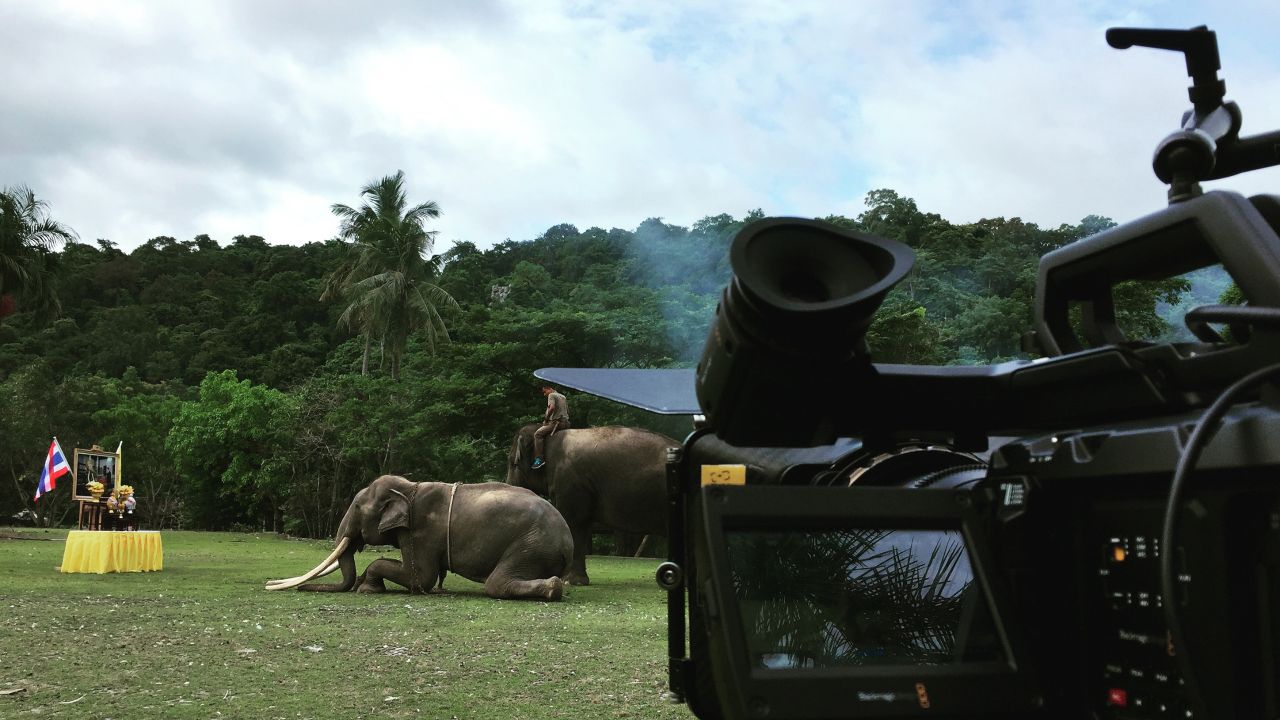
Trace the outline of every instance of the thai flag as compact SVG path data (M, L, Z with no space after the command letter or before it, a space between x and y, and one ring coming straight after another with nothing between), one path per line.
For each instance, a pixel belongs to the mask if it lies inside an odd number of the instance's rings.
M70 469L60 445L55 437L50 446L46 460L42 469L41 479L35 494L35 500L39 499L43 494L52 491L55 487L57 478L68 473Z

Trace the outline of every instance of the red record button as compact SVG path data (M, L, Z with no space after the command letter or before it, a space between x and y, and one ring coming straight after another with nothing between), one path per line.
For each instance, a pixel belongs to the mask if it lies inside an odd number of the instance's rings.
M1126 690L1119 688L1110 688L1107 694L1107 705L1117 707L1128 707L1128 696Z

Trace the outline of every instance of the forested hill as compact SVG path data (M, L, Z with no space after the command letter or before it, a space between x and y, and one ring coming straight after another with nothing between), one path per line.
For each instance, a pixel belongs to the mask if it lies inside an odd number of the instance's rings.
M390 347L372 344L367 375L362 372L363 342L340 324L344 303L320 300L332 275L350 255L351 243L339 239L297 247L272 245L259 236L241 236L224 246L203 235L187 241L156 237L127 254L108 242L66 244L56 255L59 316L20 312L0 321L0 520L30 505L41 462L53 434L65 448L124 445L123 474L145 502L153 523L203 528L251 527L327 536L354 491L380 473L393 472L420 480L475 481L504 477L507 445L514 428L539 416L543 402L531 372L543 366L670 367L696 363L719 292L729 278L727 250L732 235L758 213L708 216L685 229L650 218L631 231L556 225L535 240L503 243L484 251L459 242L429 262L433 282L457 302L437 305L451 340L429 343L423 331L408 336L401 364L392 372ZM868 194L866 211L855 218L829 216L831 222L906 241L917 253L916 270L889 296L868 337L877 361L980 364L1017 355L1020 335L1030 326L1036 261L1045 252L1111 224L1092 215L1078 225L1044 229L1013 217L955 225L886 189ZM649 426L681 437L689 420L655 417L570 392L575 425L622 422ZM1155 303L1176 304L1185 282L1133 292L1124 321L1149 337L1161 334ZM57 522L70 506L67 478L38 508Z

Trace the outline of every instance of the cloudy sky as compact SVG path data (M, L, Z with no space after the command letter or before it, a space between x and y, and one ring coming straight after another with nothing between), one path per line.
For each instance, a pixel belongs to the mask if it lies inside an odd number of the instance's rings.
M1280 4L1272 0L1217 2L1035 2L878 0L742 2L376 2L239 0L126 2L0 0L0 186L27 185L87 242L103 237L129 249L159 234L188 239L202 232L225 244L236 234L261 234L271 243L301 244L334 236L333 202L357 205L362 184L404 169L411 201L440 203L438 252L460 239L485 247L506 239L529 240L556 223L633 229L648 216L683 225L713 214L857 215L867 190L889 187L956 222L1013 215L1051 227L1095 213L1123 221L1160 207L1165 191L1150 172L1150 153L1187 107L1185 65L1174 52L1109 49L1102 34L1111 25L1188 28L1203 23L1217 32L1228 93L1244 110L1244 135L1280 128L1280 54L1273 40ZM1212 184L1245 192L1280 191L1280 171L1270 170Z

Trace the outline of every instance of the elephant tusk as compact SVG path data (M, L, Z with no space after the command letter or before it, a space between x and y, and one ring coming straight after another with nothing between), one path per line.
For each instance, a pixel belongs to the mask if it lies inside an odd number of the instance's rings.
M341 555L349 543L349 538L343 538L338 545L327 558L305 575L278 581L269 582L264 588L270 591L289 589L307 582L321 576L332 572L332 567L337 565L336 558Z
M297 580L301 580L305 575L300 575L294 577L285 579L268 581L267 586L282 585ZM339 565L337 561L334 561L318 575L314 579L326 576L334 572L338 569Z
M264 588L270 591L289 589L307 582L322 574L322 571L342 555L350 542L350 538L344 537L330 555L306 575L289 579L278 584L269 584Z
M271 580L267 582L267 586L274 585L278 585L288 583L295 580L299 580L304 577L304 574L290 578L277 580ZM335 561L322 571L316 578L323 577L330 574L338 569L339 565L337 561Z

